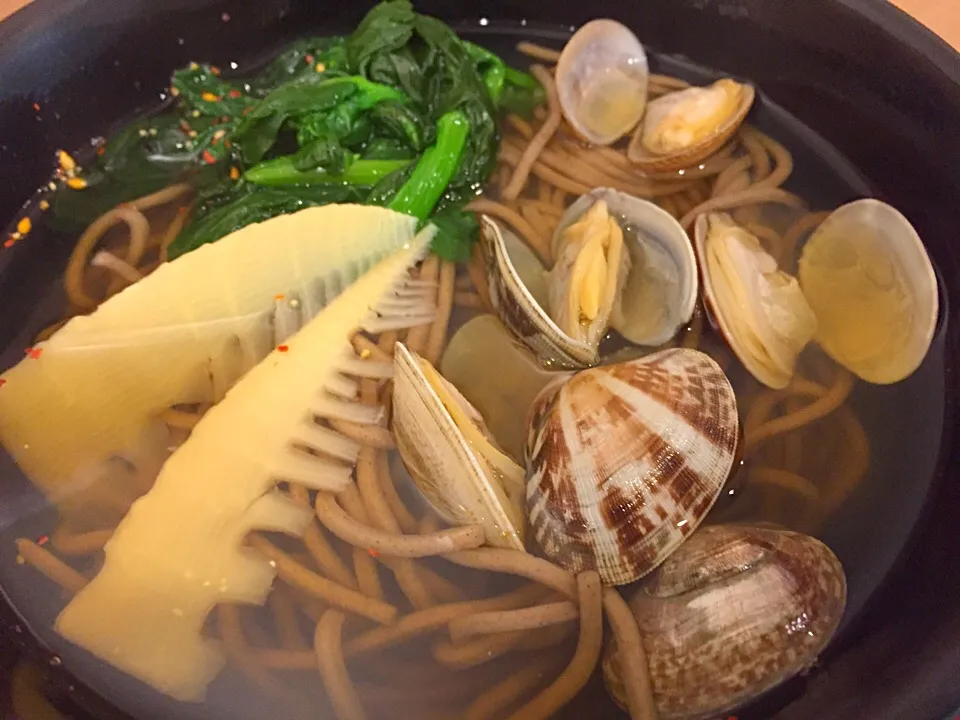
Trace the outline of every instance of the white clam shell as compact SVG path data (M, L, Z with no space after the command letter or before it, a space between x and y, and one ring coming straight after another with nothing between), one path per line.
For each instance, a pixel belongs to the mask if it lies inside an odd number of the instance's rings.
M748 252L742 244L735 245L744 251L737 254L743 262L735 262L738 272L716 276L708 260L708 242L717 242L711 232L719 228L721 233L732 232L734 238L756 239L737 225L730 216L722 213L711 213L698 216L694 230L694 240L702 278L705 303L715 324L741 362L756 379L770 388L781 389L787 386L793 376L796 359L816 332L816 319L794 277L784 286L785 275L776 267L776 261L762 250ZM777 277L776 288L769 278Z
M415 484L421 493L445 520L456 525L481 524L485 527L487 543L496 547L524 550L525 519L522 507L522 469L516 466L517 481L515 487L484 455L481 448L468 441L441 400L431 386L420 365L421 359L399 342L394 349L393 430L398 451ZM449 385L448 390L472 412L465 400Z
M546 387L531 406L525 455L527 464L527 508L531 530L548 558L574 572L595 568L608 585L631 583L654 569L690 535L711 508L734 465L740 425L733 389L718 365L705 354L689 349L670 349L626 363L587 370Z
M573 203L564 214L552 240L553 255L558 258L565 230L584 215L596 203L602 200L625 231L624 242L630 258L629 272L623 283L623 289L611 315L610 325L631 343L654 348L669 341L688 323L695 309L699 288L696 258L687 234L675 218L653 203L610 188L596 188Z
M750 526L704 526L651 575L630 601L642 635L655 703L661 720L705 720L722 716L811 666L836 631L846 604L846 579L838 558L818 540L796 533ZM608 645L603 664L605 681L614 698L622 703L625 696L616 646Z
M528 287L511 253L510 234L489 217L481 216L480 252L484 261L492 305L505 326L543 361L552 366L570 369L583 368L595 363L597 359L597 347L587 342L580 342L566 335L550 317L546 310L545 298L537 296L546 291Z
M879 200L863 199L844 205L832 213L811 236L804 246L799 263L799 279L804 292L821 322L816 341L836 361L864 380L879 384L895 383L911 375L925 358L934 336L939 310L937 279L929 257L917 232L900 212ZM882 315L886 322L879 337L874 331L881 328L863 319ZM851 292L851 288L870 287L870 293Z
M589 22L579 29L567 43L558 62L556 71L558 95L565 118L584 140L597 145L609 145L631 131L641 119L645 110L649 72L646 54L640 42L628 28L613 20L602 19ZM598 112L608 116L601 128L594 118ZM613 99L620 103L615 110L609 106L598 108L597 104L608 104ZM612 122L611 113L616 113L616 121Z

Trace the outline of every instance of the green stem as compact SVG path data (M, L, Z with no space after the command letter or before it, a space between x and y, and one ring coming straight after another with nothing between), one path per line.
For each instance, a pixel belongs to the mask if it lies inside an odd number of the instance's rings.
M489 66L481 70L483 82L494 105L498 102L503 91L507 76L508 68L500 57L487 49L465 40L464 45L468 55L479 68L484 65Z
M262 163L246 171L244 176L247 181L263 186L306 185L317 185L321 184L371 186L387 175L409 165L410 160L373 160L355 159L342 174L331 174L320 168L301 172L294 167L293 156L283 156Z
M428 217L444 192L458 169L465 149L470 127L466 117L461 111L452 111L443 115L438 122L437 138L435 144L426 150L421 157L408 180L400 189L389 205L390 209L414 216L423 221Z
M534 90L539 87L539 82L532 75L509 66L505 66L505 81L511 84L525 89Z

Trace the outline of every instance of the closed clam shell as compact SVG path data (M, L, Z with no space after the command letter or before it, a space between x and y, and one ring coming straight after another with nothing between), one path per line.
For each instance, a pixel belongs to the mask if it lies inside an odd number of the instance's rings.
M523 470L499 450L486 433L482 419L463 397L416 354L399 342L395 347L392 427L398 452L420 493L446 521L456 525L481 524L485 529L487 544L524 551L525 518L523 512Z
M735 462L739 425L733 388L718 365L705 354L690 349L671 349L626 363L590 369L547 386L535 400L528 418L526 503L531 530L547 557L574 572L595 568L608 585L631 583L656 568L695 530L714 503Z
M834 634L845 610L847 582L839 560L825 545L813 538L793 532L749 526L728 525L703 527L646 580L629 603L640 628L649 666L651 686L661 720L705 720L723 715L810 667ZM608 646L603 663L604 677L613 697L623 704L625 695L615 646Z

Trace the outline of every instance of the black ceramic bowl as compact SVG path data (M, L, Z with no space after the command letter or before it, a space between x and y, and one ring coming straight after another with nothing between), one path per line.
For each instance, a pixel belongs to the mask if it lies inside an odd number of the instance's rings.
M948 363L943 437L926 437L922 452L939 468L926 508L878 590L848 622L815 671L746 711L741 717L817 720L943 720L959 712L960 690L960 429L952 422L960 376L948 369L960 362L960 331L949 310L960 305L960 56L883 0L650 0L541 3L521 0L464 0L455 4L424 0L417 7L476 33L538 33L558 39L589 18L609 16L627 23L652 49L754 80L765 94L843 152L879 195L903 211L919 230L939 271L943 294L935 352ZM196 58L227 66L233 60L249 61L307 32L347 30L367 10L367 3L328 4L306 0L37 0L0 26L0 224L13 217L51 173L55 148L79 148L133 114L157 104L172 69ZM58 704L73 717L119 718L116 684L108 676L78 679L52 654L26 621L45 589L13 591L9 584L10 552L0 551L0 581L9 600L0 607L3 652L28 654L51 667L48 679ZM0 361L4 367L14 362L43 306L46 290L61 272L70 246L40 237L0 253ZM7 461L0 468L0 526L5 527L42 507L43 501ZM608 703L592 704L602 691L594 686L565 716L616 714ZM150 717L194 716L181 708L143 705L129 698L119 704Z

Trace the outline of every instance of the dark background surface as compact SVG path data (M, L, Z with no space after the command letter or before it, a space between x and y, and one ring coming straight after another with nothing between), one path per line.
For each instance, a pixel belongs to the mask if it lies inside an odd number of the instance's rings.
M452 11L445 2L419 2L420 11L475 21L483 17L516 21L532 18L568 27L598 16L618 17L661 52L683 54L700 63L753 78L769 96L845 152L887 199L909 216L929 245L954 309L960 306L960 124L960 61L948 47L881 0L805 0L788 4L780 0L665 0L553 2L546 11L540 2L466 0ZM228 65L232 59L250 59L250 48L272 48L309 30L335 31L355 23L369 3L331 5L310 0L261 0L255 3L206 0L39 0L0 27L0 219L14 217L32 189L46 181L56 147L80 148L114 122L157 102L171 69L197 58ZM943 472L938 492L897 570L855 625L826 656L818 671L790 687L792 703L759 709L756 716L790 719L942 720L960 703L960 457L955 425L943 442ZM64 249L22 242L0 256L0 341L10 341L59 269ZM52 686L56 704L77 718L74 701L109 715L97 699L79 687L29 636L7 607L0 623L0 668L6 675L22 651L35 659ZM953 317L939 332L956 367L959 334ZM957 397L960 379L953 373L948 378L950 397ZM0 504L9 500L9 486L0 486ZM46 717L35 712L22 720Z

